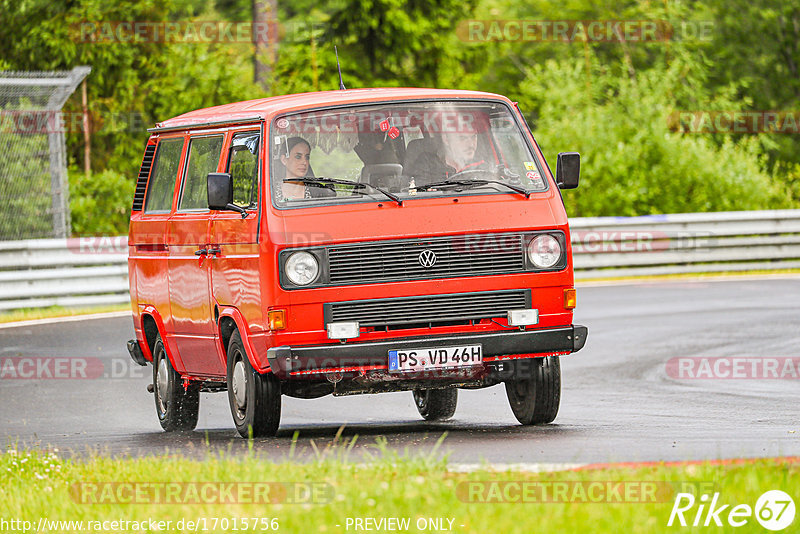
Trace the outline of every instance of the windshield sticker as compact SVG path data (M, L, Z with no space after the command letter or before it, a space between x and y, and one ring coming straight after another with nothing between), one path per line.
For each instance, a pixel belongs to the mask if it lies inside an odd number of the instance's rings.
M533 171L537 170L534 162L526 162L528 161L524 162L525 169L528 171Z
M526 178L530 181L532 186L538 189L544 189L544 182L541 177L540 173L537 171L526 171Z

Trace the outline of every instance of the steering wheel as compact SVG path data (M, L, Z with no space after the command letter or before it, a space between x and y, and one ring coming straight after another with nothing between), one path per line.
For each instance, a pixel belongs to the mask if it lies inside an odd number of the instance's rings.
M459 176L463 176L477 173L488 174L494 177L495 175L495 171L489 169L483 168L478 168L474 169L464 169L446 177L447 180L452 180Z

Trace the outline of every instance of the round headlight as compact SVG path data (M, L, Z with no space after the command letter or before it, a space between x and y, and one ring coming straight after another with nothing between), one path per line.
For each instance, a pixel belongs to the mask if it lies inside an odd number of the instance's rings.
M528 255L530 260L536 267L545 269L553 266L558 262L561 257L562 250L559 241L553 236L546 234L542 234L533 239L528 246Z
M294 284L302 286L312 283L317 277L319 273L319 264L315 256L307 252L297 252L292 254L287 258L284 269L286 275L290 281Z

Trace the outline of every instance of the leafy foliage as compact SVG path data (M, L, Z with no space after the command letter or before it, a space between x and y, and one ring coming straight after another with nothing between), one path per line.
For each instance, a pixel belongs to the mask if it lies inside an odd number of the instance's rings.
M616 77L595 64L592 69L590 87L586 86L582 62L549 62L529 69L520 103L537 110L535 133L549 161L554 162L558 151L577 150L582 154L582 183L579 189L564 196L572 215L593 216L765 209L791 206L791 202L783 184L777 182L764 169L764 158L756 139L726 140L720 145L701 135L672 131L670 116L677 105L688 81L684 75L686 65L678 60L667 68L653 68L632 79ZM711 106L727 109L734 104L723 97L708 100Z
M88 179L83 172L74 169L69 173L70 191L70 203L72 222L72 229L75 236L115 235L126 233L135 184L126 176L111 170L91 174Z
M360 78L370 84L436 86L457 84L465 70L459 62L469 60L472 50L461 46L454 31L459 21L470 17L478 0L411 0L403 3L392 0L350 0L331 16L329 36L341 38L344 44L348 46L350 53L361 61L365 60Z
M681 134L670 129L669 114L677 110L796 110L800 104L800 10L795 4L773 0L709 0L657 2L633 0L606 3L578 0L557 3L538 0L405 0L343 0L278 2L281 31L268 91L253 83L253 43L172 43L132 40L94 41L85 24L124 21L250 21L253 0L147 0L111 3L100 0L0 0L0 69L27 70L69 69L82 63L93 67L87 82L92 126L92 175L89 181L71 172L74 232L123 233L147 127L193 109L278 94L338 88L334 44L338 46L346 87L393 86L425 86L488 90L519 100L552 165L557 151L579 150L584 158L582 188L564 195L574 215L612 215L796 206L800 197L800 135ZM629 20L667 21L674 30L668 39L654 42L477 40L464 39L463 25L470 20L488 21ZM79 130L67 134L69 167L83 164L83 136ZM34 218L45 206L2 207L4 221L9 210ZM67 114L81 112L78 93L65 105Z
M37 157L31 157L31 154L44 153L48 150L48 139L46 134L27 134L23 135L0 135L0 152L3 156L0 165L0 180L10 176L16 178L2 188L3 196L0 206L0 241L21 239L24 235L34 235L44 238L53 236L53 222L50 216L52 204L50 188L50 171L49 160Z

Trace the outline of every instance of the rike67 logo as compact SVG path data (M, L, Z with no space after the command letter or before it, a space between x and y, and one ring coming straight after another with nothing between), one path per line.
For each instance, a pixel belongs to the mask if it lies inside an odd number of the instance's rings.
M720 493L714 493L711 497L704 493L698 500L690 493L678 493L666 526L685 526L702 527L714 526L723 527L726 523L731 527L740 527L749 523L754 515L757 522L766 529L772 531L782 531L793 523L796 511L793 499L785 492L778 490L770 490L761 495L756 502L754 508L747 504L738 504L734 506L720 503Z

